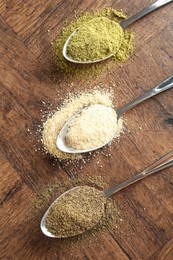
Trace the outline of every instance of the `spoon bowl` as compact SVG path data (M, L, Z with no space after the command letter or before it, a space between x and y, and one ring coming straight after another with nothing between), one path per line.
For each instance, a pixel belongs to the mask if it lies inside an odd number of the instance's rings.
M59 236L61 237L57 236L50 232L46 225L46 220L50 210L61 197L66 195L68 193L78 188L78 186L75 187L68 190L62 194L56 199L55 200L49 207L45 213L41 220L40 227L43 233L44 234L48 237L52 237L56 238L54 237L60 238L67 237L62 235L63 236ZM83 232L80 232L76 234L74 235L78 235L82 233Z
M72 63L81 64L89 64L94 63L101 62L108 59L109 58L113 56L113 54L111 54L107 56L104 58L96 60L90 61L78 61L73 59L69 56L68 55L68 46L70 39L71 41L72 36L74 36L77 31L78 31L80 27L76 29L67 39L63 47L63 55L65 59Z
M106 195L103 192L88 186L77 186L75 187L70 189L65 192L54 201L47 210L42 218L40 225L40 227L42 231L46 236L51 237L56 237L61 238L70 237L82 234L86 231L91 229L99 222L102 217L104 213L104 206L107 199ZM62 228L62 232L61 235L55 235L47 226L46 222L51 209L56 204L63 198L71 193L73 193L73 194L78 190L84 190L86 187L92 190L94 189L95 191L101 195L99 199L97 199L97 204L99 204L99 208L98 214L95 214L95 210L97 210L98 209L98 205L93 208L93 206L92 205L93 211L92 218L87 216L88 212L88 210L84 209L84 205L82 209L84 211L84 215L82 221L82 222L72 218L73 219L72 221L70 217L70 222L74 222L77 226L77 228L73 233L69 232L69 222L67 225L68 227L66 231L64 227L59 226L60 233ZM71 199L73 206L73 210L79 209L76 205L77 205L77 201L72 200L73 196ZM94 202L95 201L95 197L92 193L89 197L90 203L91 201L91 195ZM68 216L69 214L71 215L72 208L70 206L70 210L65 212ZM69 196L68 199L64 202L67 203L67 207L64 208L68 208L69 200ZM81 223L86 222L88 226L87 228ZM68 221L68 217L67 216L64 221ZM63 219L64 217L64 210L63 212ZM79 218L78 215L80 214L77 214L77 218ZM103 202L103 197L104 199L105 202ZM74 209L75 205L76 209ZM64 234L64 229L65 231L65 233ZM61 211L61 209L58 210ZM102 196L102 201L101 199Z
M75 154L90 152L98 149L104 146L110 142L110 140L100 145L96 146L92 148L88 148L83 150L81 149L76 149L68 145L66 141L66 137L69 126L72 121L82 112L84 108L82 108L71 116L66 122L61 129L58 135L56 140L56 144L59 150L63 151L63 152ZM85 109L87 108L86 106ZM118 121L118 116L117 119Z
M60 131L57 137L56 142L57 148L62 151L68 153L77 154L89 152L96 150L106 145L112 141L112 139L98 146L90 148L82 149L84 150L79 150L69 146L66 142L66 135L70 124L81 112L84 108L82 108L70 117L63 126ZM117 120L127 111L132 108L139 104L145 100L173 87L173 75L171 76L159 84L155 87L137 98L133 101L122 107L116 110L117 116Z
M106 199L115 193L132 184L152 174L164 169L173 165L173 150L155 162L140 173L123 182L118 185L112 187L103 191L103 195L105 196L105 201L101 201L102 207L102 208L99 212L99 218L97 218L97 222L93 222L93 224L88 226L88 229L69 235L74 236L79 235L86 231L91 229L99 222L102 217L104 213L104 207L106 203ZM40 225L41 230L45 236L55 238L62 238L69 237L69 236L61 235L58 236L53 234L48 228L46 225L46 220L50 210L58 201L61 198L66 195L70 192L74 192L78 188L82 189L84 187L83 186L77 186L65 192L52 203L43 216Z
M129 18L121 21L119 25L123 28L121 29L126 29L129 25L141 18L153 11L170 2L172 2L172 0L159 0L152 4L146 7L142 10L136 14ZM103 58L95 60L82 61L78 61L72 58L68 55L68 45L71 39L76 33L79 29L81 27L79 27L74 30L74 31L67 39L63 47L63 55L65 59L72 63L81 64L90 64L104 61L112 57L115 53L113 53Z

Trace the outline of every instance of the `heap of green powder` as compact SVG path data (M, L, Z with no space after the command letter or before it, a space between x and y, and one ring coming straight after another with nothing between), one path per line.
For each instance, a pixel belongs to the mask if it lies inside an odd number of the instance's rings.
M93 61L97 60L102 59L113 54L117 53L121 45L124 34L123 30L119 23L104 17L98 17L100 18L95 18L84 24L83 26L79 27L78 31L72 37L69 42L67 51L69 56L73 59L79 61Z
M103 190L107 188L107 184L101 176L92 177L92 176L87 175L83 177L76 177L72 179L64 179L55 182L41 189L36 198L33 207L32 212L34 219L41 219L43 215L52 202L66 191L74 187L78 186L82 186L86 185L94 188L99 190ZM109 230L116 230L119 226L122 220L120 215L119 208L116 201L110 198L108 198L106 202L103 215L98 224L91 229L75 237L68 238L68 242L73 242L84 239L88 237L96 237L102 232ZM50 222L49 225L50 228Z
M83 27L91 21L96 19L105 18L109 19L113 22L120 23L121 20L126 18L123 13L116 10L109 8L107 8L102 10L89 13L90 12L83 13L64 28L62 30L60 34L57 38L54 43L54 61L57 69L63 72L71 74L83 75L88 74L98 74L105 65L109 67L114 63L121 63L126 61L129 57L133 50L133 44L134 40L133 33L128 30L123 30L123 37L121 37L121 46L117 48L118 50L113 56L112 58L103 63L98 63L86 65L81 65L72 63L67 61L63 56L62 51L64 44L69 36L74 32L74 30L80 27ZM76 52L76 57L74 58L80 59L81 52L80 48ZM112 47L112 43L111 45L109 41L108 48L108 52L110 52ZM106 31L108 26L106 22L104 29ZM94 46L96 53L97 51L97 45ZM91 58L86 56L85 58L87 59ZM107 41L111 40L108 37Z
M65 193L56 200L53 205L50 209L48 214L46 218L46 226L50 232L59 237L68 237L77 235L82 233L94 227L100 220L104 213L104 208L107 198L102 192L92 187L86 186L79 186L72 189Z

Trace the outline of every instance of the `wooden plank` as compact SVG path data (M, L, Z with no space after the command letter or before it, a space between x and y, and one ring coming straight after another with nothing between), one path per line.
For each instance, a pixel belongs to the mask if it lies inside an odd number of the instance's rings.
M37 133L38 127L41 123L41 118L42 98L44 95L42 91L43 96L39 95L42 85L39 80L39 79L33 76L33 70L38 68L38 63L19 40L5 23L1 23L2 33L2 40L6 39L7 47L4 42L1 46L2 56L1 63L1 67L4 73L1 76L1 90L2 100L1 104L2 118L0 122L1 126L2 147L6 156L13 166L21 176L27 185L34 187L36 185L40 185L39 182L47 183L54 174L58 171L59 175L63 176L67 174L60 170L60 164L57 162L49 165L52 159L49 159L49 164L46 156L45 156L40 142L41 138L40 133ZM28 56L28 64L25 60L26 53ZM15 60L15 64L10 64L11 60ZM8 55L5 55L7 48L9 48ZM27 160L24 158L30 158L33 162ZM12 47L16 45L16 49ZM10 71L10 77L9 74L9 69Z
M125 132L121 136L118 142L113 142L111 146L103 148L99 153L94 153L89 158L88 163L76 162L69 163L56 161L48 155L44 155L39 142L41 135L36 133L38 125L42 123L42 110L48 110L48 105L43 105L42 101L53 104L51 110L61 103L69 90L69 84L71 84L70 91L83 90L96 86L101 82L105 88L113 87L115 105L119 107L153 87L172 73L173 63L173 29L171 4L166 6L133 25L136 36L136 46L135 51L130 60L121 67L116 66L109 71L104 72L89 83L87 77L66 79L62 75L58 75L58 82L52 79L50 66L51 54L51 42L57 35L57 30L61 29L66 18L72 19L75 11L79 12L106 6L108 4L123 9L129 16L152 1L146 1L142 3L138 1L117 1L113 3L108 3L104 1L45 1L37 2L29 1L25 2L19 1L2 1L0 5L2 16L0 27L1 31L1 69L0 78L2 98L1 102L2 118L0 119L1 147L3 154L0 158L2 163L2 178L0 179L1 213L0 219L2 248L1 252L4 259L75 259L158 259L169 259L172 253L173 219L173 207L172 203L173 191L172 167L160 172L128 188L113 196L119 207L122 221L116 230L104 233L96 239L86 240L71 244L64 240L52 240L42 235L39 227L41 212L33 218L29 213L34 203L35 195L44 185L50 184L57 179L61 180L69 176L84 176L88 174L92 176L103 176L109 186L119 183L136 174L163 155L171 150L173 146L173 114L172 89L150 100L127 112L124 117L126 121Z
M1 153L0 159L1 163L1 174L2 180L1 180L0 199L0 204L1 206L12 198L15 194L16 193L20 191L22 187L22 182L20 178L16 173L7 160L6 161L2 154Z
M157 257L158 260L171 260L173 255L173 239L171 239L162 249L158 256Z

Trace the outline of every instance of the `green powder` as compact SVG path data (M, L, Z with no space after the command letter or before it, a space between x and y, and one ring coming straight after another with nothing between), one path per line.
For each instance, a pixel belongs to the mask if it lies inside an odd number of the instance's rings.
M46 226L49 231L58 237L68 237L77 235L89 230L99 222L104 213L104 208L107 198L104 193L92 187L86 186L79 186L72 189L68 192L63 194L53 205L49 211L46 220Z
M112 54L117 53L121 45L124 34L123 30L119 23L104 17L98 17L100 18L95 18L84 24L83 26L79 27L78 31L72 37L69 43L67 51L69 56L73 59L79 61L92 61L104 58Z
M52 184L41 189L36 198L33 207L32 212L34 219L38 219L40 220L47 209L54 200L66 191L76 186L84 186L86 185L94 188L98 190L102 190L106 189L108 185L101 176L92 177L92 176L87 175L83 177L78 177L71 179L65 179L59 180L53 183ZM80 235L66 239L69 243L73 243L87 238L93 237L94 239L102 232L109 230L116 230L119 226L122 220L120 215L119 208L117 202L110 198L108 198L106 202L102 218L100 220L97 225L92 228L92 229L85 232Z
M97 74L104 68L109 68L116 63L121 63L126 61L129 57L133 50L133 44L134 40L133 33L128 30L123 30L123 37L121 37L121 43L120 47L116 46L110 42L110 38L108 35L107 42L108 44L107 51L104 44L104 52L110 52L112 48L116 50L116 48L119 49L112 58L103 63L99 63L86 65L82 64L82 65L72 63L67 61L63 56L62 51L64 44L68 38L76 28L83 27L83 28L88 24L92 23L92 20L100 19L105 21L110 20L109 23L106 22L106 26L105 31L107 31L108 24L112 24L110 23L116 24L126 17L123 13L110 8L107 8L102 10L94 12L87 12L82 14L71 22L67 27L63 28L60 34L57 38L54 43L54 61L57 68L60 71L70 75L83 75L87 74L88 75ZM77 59L80 59L81 52L80 47L75 53ZM122 30L119 30L120 34L122 34ZM94 47L96 52L97 46ZM111 30L113 34L113 27ZM100 54L100 47L99 52Z

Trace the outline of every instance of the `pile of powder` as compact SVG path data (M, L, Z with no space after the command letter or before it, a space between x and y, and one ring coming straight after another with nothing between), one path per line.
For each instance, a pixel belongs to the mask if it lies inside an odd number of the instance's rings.
M90 21L97 18L106 18L111 20L116 23L119 23L123 19L127 17L121 12L111 8L107 8L99 11L82 13L80 16L75 18L70 24L63 28L60 34L57 38L54 43L54 61L57 69L70 75L72 74L83 75L87 74L88 75L97 74L104 68L102 67L109 68L112 66L112 62L117 64L118 63L125 62L129 57L133 50L134 40L134 36L132 32L128 30L123 30L123 36L121 40L121 45L119 49L111 59L107 60L106 64L100 63L89 65L83 65L85 64L80 65L69 62L63 57L62 50L65 43L67 39L75 30L77 28L84 26ZM75 58L80 59L81 50L79 49L74 51L76 55ZM108 49L114 45L109 43ZM93 44L96 43L94 39ZM108 52L110 51L112 50L108 50Z
M67 178L64 178L60 180L56 180L55 182L51 184L41 188L37 194L36 198L34 202L33 207L31 212L33 216L35 222L36 220L40 221L40 220L47 209L51 204L57 198L61 195L68 190L77 186L89 186L99 190L97 191L107 189L108 185L103 178L104 177L98 176L94 177L86 174L82 177L76 177L71 179ZM102 218L100 220L97 225L92 228L92 229L85 232L78 236L72 237L65 240L67 242L74 244L74 243L87 238L93 238L95 242L95 240L101 232L108 230L115 230L122 224L122 220L119 207L117 201L110 198L107 198ZM39 221L38 224L39 227Z
M95 89L88 92L82 92L77 94L72 95L63 102L63 103L52 116L48 118L46 122L43 125L42 138L42 142L46 151L55 157L61 159L80 159L81 155L77 154L77 155L65 153L61 151L57 148L56 143L57 136L62 127L65 123L73 114L81 109L90 105L99 104L100 104L107 107L112 107L113 109L112 96L112 92L107 90L103 90ZM122 126L122 121L121 118L118 122L119 126L119 133L121 132Z
M102 191L100 191L92 187L86 186L79 186L72 189L65 193L61 196L54 203L50 209L46 218L46 226L49 231L53 234L59 237L68 237L78 235L94 227L100 220L104 213L104 208L107 198Z
M112 107L108 107L100 104L96 104L88 107L82 110L78 115L70 124L68 128L65 140L68 146L78 150L83 150L101 146L107 143L115 137L119 135L121 128L121 124L118 124L116 111Z
M119 23L105 17L99 17L93 19L88 22L83 24L71 38L68 44L67 53L72 59L79 61L92 61L102 59L112 54L117 53L120 48L124 34L123 30Z

